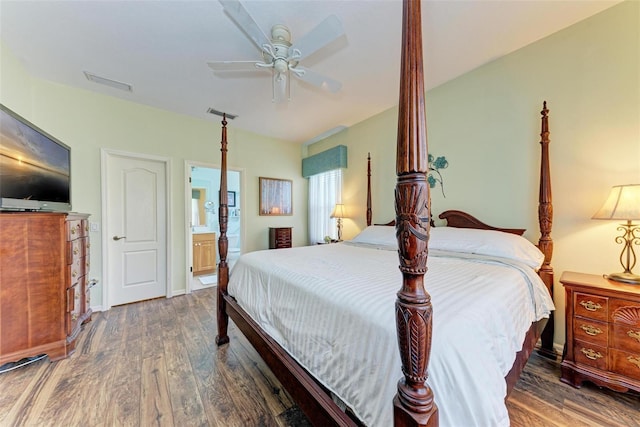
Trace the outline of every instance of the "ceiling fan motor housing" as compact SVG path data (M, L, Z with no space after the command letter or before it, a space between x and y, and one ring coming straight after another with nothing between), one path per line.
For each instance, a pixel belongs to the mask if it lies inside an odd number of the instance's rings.
M287 46L291 46L291 34L288 28L284 25L280 24L277 24L272 27L271 34L272 41L275 45L275 43L283 43L287 45Z

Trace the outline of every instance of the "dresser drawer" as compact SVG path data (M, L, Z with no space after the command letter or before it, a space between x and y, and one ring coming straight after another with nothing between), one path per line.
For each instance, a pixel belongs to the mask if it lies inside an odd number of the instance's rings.
M640 381L640 353L631 353L615 349L611 349L611 371Z
M67 232L67 240L71 241L86 235L85 231L85 227L83 227L83 220L70 220L66 222Z
M590 343L577 340L574 341L574 353L576 362L598 368L603 370L607 370L607 348Z
M66 282L65 282L67 286L71 286L78 283L79 279L86 273L85 266L85 258L81 257L82 258L76 258L71 264L67 266L66 278Z
M66 321L67 327L67 333L70 337L72 335L78 326L78 322L79 318L82 308L82 294L78 285L75 285L67 289L67 317Z
M618 349L640 354L640 326L637 326L614 323L610 325L611 335L611 347Z
M67 242L67 264L69 265L73 263L77 259L83 256L84 252L84 248L83 241L79 239Z
M608 317L608 299L604 297L576 292L575 294L574 309L575 315L577 316L606 322Z
M584 318L576 317L574 321L574 338L583 341L606 347L608 345L609 329L607 323Z

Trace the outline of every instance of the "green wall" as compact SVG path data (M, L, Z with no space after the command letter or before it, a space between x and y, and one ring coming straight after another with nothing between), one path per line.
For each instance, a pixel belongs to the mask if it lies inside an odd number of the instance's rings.
M537 215L540 126L540 112L543 100L547 100L550 111L551 159L554 210L553 236L555 244L553 263L557 281L564 270L598 274L621 271L618 259L622 247L614 242L617 223L590 219L603 203L612 185L640 182L640 1L627 1L435 88L427 92L428 150L435 155L446 155L450 166L443 171L446 199L437 187L432 193L432 204L435 215L447 209L462 209L474 214L487 223L509 227L527 227L527 238L538 241ZM395 155L397 108L393 108L309 147L307 151L311 155L338 144L347 145L349 153L349 168L345 173L345 203L352 219L345 220L344 236L349 239L365 226L366 156L369 151L372 157L373 222L386 222L394 217ZM564 343L564 294L561 285L556 283L555 299L558 311L555 342Z
M72 204L74 211L90 213L92 222L98 222L102 231L101 181L100 170L101 148L166 157L171 159L171 180L170 232L172 259L170 268L171 294L176 295L184 292L187 263L185 244L185 160L214 165L220 165L221 120L213 116L210 121L193 118L107 96L54 83L30 76L12 52L0 43L1 72L0 77L0 102L70 146L72 150ZM294 226L293 246L307 245L307 183L300 173L301 146L236 129L232 120L228 122L228 166L244 170L245 183L242 202L245 228L243 251L251 251L268 248L268 226ZM264 217L258 215L258 176L284 178L293 180L294 215L285 217ZM99 309L102 305L102 286L104 279L102 268L102 232L92 232L91 276L100 279L99 285L92 290L92 303Z

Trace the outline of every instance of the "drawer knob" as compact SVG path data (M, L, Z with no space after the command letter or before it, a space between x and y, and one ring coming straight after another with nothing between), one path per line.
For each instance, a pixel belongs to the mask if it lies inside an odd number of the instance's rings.
M599 304L592 301L581 301L580 304L581 305L588 311L596 311L602 308L603 307Z
M592 360L596 360L603 357L601 353L596 351L592 349L588 349L582 348L581 351L587 358Z
M640 341L640 331L636 331L630 330L627 333L627 335L631 338L637 340L639 343Z
M592 336L596 336L603 333L603 331L599 328L595 327L591 325L583 325L585 324L581 325L581 329L588 335Z
M640 357L638 357L628 356L627 359L630 363L636 366L640 369Z

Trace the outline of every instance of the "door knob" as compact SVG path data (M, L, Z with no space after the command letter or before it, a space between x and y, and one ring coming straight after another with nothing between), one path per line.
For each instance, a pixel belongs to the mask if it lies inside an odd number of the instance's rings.
M125 237L127 236L113 236L113 240L116 241L123 239L127 238Z

